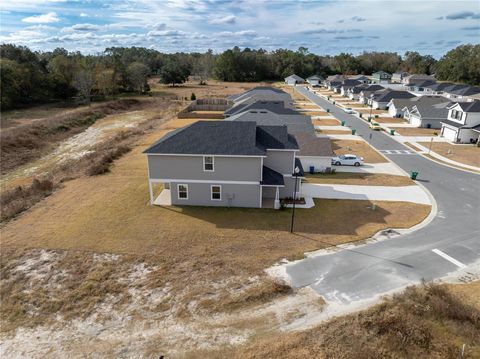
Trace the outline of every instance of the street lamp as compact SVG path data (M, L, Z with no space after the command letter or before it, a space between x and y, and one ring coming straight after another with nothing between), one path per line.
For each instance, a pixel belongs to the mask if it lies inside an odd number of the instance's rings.
M296 166L294 170L295 182L294 190L293 195L293 207L291 221L291 227L290 232L293 233L294 220L295 208L296 198L297 188L298 176L300 172L300 170L298 166Z

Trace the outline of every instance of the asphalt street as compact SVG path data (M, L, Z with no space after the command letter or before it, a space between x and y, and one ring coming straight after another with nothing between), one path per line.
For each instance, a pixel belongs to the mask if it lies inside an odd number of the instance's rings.
M438 164L416 154L389 154L385 155L408 173L413 169L419 172L418 180L428 189L435 199L438 207L437 215L429 225L412 233L389 239L331 253L311 257L289 264L285 269L294 287L310 286L328 301L348 304L353 301L368 299L424 280L428 281L444 277L455 271L469 266L480 260L480 175L458 170ZM379 150L410 150L385 133L371 131L366 122L346 113L341 109L301 87L296 87L298 91L323 108L328 109L337 119L346 121L347 126L357 129L357 133Z

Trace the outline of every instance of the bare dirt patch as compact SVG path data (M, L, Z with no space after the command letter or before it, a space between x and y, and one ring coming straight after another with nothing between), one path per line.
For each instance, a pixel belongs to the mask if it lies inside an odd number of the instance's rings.
M442 156L461 163L473 166L480 167L480 147L476 147L475 145L465 144L467 145L453 145L448 143L436 142L431 143L431 150L436 153ZM428 148L430 147L430 142L418 142L422 145Z
M388 112L384 110L372 109L374 110L366 109L358 109L357 111L364 114L370 114L370 110L373 115L377 114L388 114Z
M316 174L312 175L310 174L306 175L306 181L309 183L343 184L352 185L384 186L403 186L414 185L414 182L409 178L405 176L401 176L381 174L357 173L337 172L333 174Z
M370 163L381 163L388 162L388 160L372 148L368 143L364 141L344 140L338 140L334 139L332 142L332 149L336 155L349 154L355 154L364 158L365 162Z
M309 116L328 116L331 114L325 111L300 111L301 114Z

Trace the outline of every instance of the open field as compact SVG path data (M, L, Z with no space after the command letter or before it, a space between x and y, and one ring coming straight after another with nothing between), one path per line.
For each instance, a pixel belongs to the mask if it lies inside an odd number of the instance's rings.
M334 139L332 142L332 149L336 155L347 154L354 154L360 156L364 158L365 162L370 163L379 163L388 162L388 160L379 153L372 148L368 143L362 140L354 141L356 140L338 140Z
M458 358L465 343L465 358L480 358L480 310L478 306L479 281L468 284L414 287L409 287L403 292L370 309L355 314L336 318L312 329L300 332L281 334L255 340L246 345L235 348L228 348L218 351L208 351L200 352L205 357L214 358L262 358L266 357L297 358L343 358L348 359L371 358ZM200 354L197 350L185 358L194 358Z
M414 182L409 178L405 176L390 175L384 174L356 173L337 172L333 174L306 174L306 182L311 183L338 184L355 185L382 186L403 186L414 185Z
M419 128L405 128L401 127L403 128L395 128L396 132L397 133L404 136L429 136L436 137L440 131L439 129Z
M334 118L330 119L316 119L312 120L313 125L316 126L336 126L340 125L340 121Z
M431 150L442 156L461 163L478 167L480 167L480 147L476 147L475 145L466 144L454 145L448 143L440 142L433 142L431 145ZM430 142L418 142L422 145L428 148L430 147Z

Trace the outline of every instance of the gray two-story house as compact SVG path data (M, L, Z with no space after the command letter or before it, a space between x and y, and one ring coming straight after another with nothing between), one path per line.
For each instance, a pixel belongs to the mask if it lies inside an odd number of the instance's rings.
M297 182L296 194L300 193L303 170L300 160L295 156L299 149L296 138L287 131L287 126L258 126L255 122L231 121L200 121L172 132L163 137L144 152L147 156L150 197L151 204L176 205L248 207L280 208L280 199L294 196L295 184ZM154 197L153 186L159 183L164 184L160 196Z

